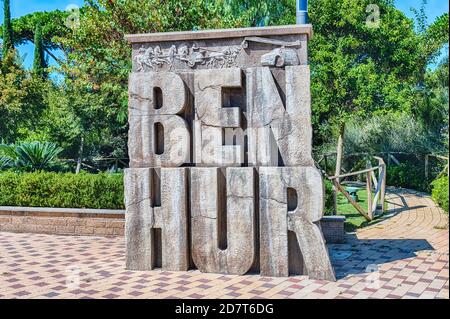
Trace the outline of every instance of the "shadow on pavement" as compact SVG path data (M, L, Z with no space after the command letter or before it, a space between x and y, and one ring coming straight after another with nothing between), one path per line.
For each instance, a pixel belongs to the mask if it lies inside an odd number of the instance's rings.
M358 239L353 235L347 235L348 237L345 244L327 244L332 264L335 270L337 279L343 278L349 275L368 273L375 268L382 264L398 260L415 257L417 252L427 250L434 250L427 240L423 239Z

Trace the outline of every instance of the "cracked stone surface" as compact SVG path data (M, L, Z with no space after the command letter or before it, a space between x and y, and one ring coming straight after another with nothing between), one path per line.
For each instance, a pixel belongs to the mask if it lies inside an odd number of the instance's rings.
M191 194L192 216L191 222L192 232L192 255L194 263L201 272L208 272L242 275L248 272L254 261L255 255L255 212L254 199L255 191L254 187L255 173L254 168L226 168L226 182L220 168L191 168ZM220 219L224 220L226 210L226 227ZM221 239L226 242L221 245Z
M130 160L130 167L135 168L158 167L176 167L190 161L190 134L187 122L177 114L184 111L187 101L186 97L187 91L184 83L179 75L169 72L153 73L131 74L129 82L129 124L128 145ZM155 88L160 88L162 97L161 105L156 105ZM158 132L156 126L159 122L163 132ZM157 149L160 144L162 150Z
M303 258L304 266L308 275L315 279L335 280L334 272L330 262L324 240L320 228L317 224L323 216L323 197L322 178L320 173L316 168L310 167L259 167L260 208L260 252L261 274L269 276L289 276L289 250L288 231L294 232ZM289 188L296 192L296 199L288 199Z
M251 68L246 70L247 77L247 115L250 129L249 134L249 162L256 166L313 166L312 151L312 133L310 95L310 75L309 66L288 66L285 72L286 81L285 88L286 96L285 107L272 72L268 67ZM282 163L278 161L278 150L281 155ZM279 146L274 149L274 145Z
M126 234L127 252L126 258L127 269L138 270L152 270L161 262L163 269L177 271L188 270L189 266L188 213L187 183L188 173L187 168L164 168L160 169L161 193L161 206L155 206L155 191L152 179L156 177L156 171L152 169L129 169L125 170L126 200ZM155 245L155 229L161 229L161 249ZM161 260L156 259L161 255Z
M126 175L127 198L127 268L132 269L151 269L160 265L166 270L182 270L195 265L200 271L241 275L251 271L273 276L307 273L311 278L335 280L318 222L323 215L323 196L322 181L315 170L312 154L310 71L307 61L307 44L311 31L309 27L292 26L267 28L183 33L183 40L166 39L153 44L150 39L161 35L144 36L148 41L133 44L133 70L129 79L129 152L131 169ZM177 37L181 33L172 33L166 36ZM200 34L206 38L197 39ZM133 39L142 38L136 34Z
M239 107L223 107L223 97L222 90L225 88L240 88L242 85L242 70L239 68L222 69L219 73L217 70L198 70L194 75L195 104L194 141L195 163L201 166L217 166L238 165L243 162L243 158L240 156L243 145L223 145L223 128L237 128L241 127L241 111Z

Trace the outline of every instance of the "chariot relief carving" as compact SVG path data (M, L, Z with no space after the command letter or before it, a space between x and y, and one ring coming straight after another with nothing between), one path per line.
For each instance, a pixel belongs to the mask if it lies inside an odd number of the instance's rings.
M147 70L157 71L166 66L169 70L173 70L175 61L179 61L192 69L200 65L210 68L229 68L237 66L237 57L249 47L249 42L264 44L279 47L261 57L260 64L264 66L283 67L289 65L299 65L300 63L297 52L289 47L301 47L301 41L289 42L267 38L255 37L246 37L239 45L229 46L224 46L220 48L212 48L200 46L195 42L191 45L185 43L173 45L166 49L162 49L160 45L150 46L147 47L141 46L134 58L137 73Z

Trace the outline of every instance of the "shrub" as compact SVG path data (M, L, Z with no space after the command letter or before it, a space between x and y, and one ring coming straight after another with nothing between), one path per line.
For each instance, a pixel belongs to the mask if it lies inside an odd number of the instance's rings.
M17 145L8 145L0 144L0 155L3 154L3 157L10 159L14 167L22 171L36 171L49 168L57 157L62 152L62 148L58 147L56 144L48 142L43 143L39 142L25 142Z
M325 215L332 215L334 212L333 191L333 189L332 182L326 179L325 181L324 179L325 187Z
M433 200L445 211L448 212L449 210L449 180L448 176L444 176L440 178L439 178L432 182L432 196Z
M25 173L8 172L0 173L0 206L54 207L59 208L84 208L107 209L124 209L123 174L105 174L107 173L95 174L81 173L77 175L72 173L39 172Z
M368 119L353 118L346 123L345 140L345 147L346 153L369 153L374 154L382 152L404 152L418 154L426 154L440 151L443 143L439 143L440 137L426 129L426 127L411 115L403 113L389 113L376 115Z
M430 183L425 177L424 168L416 165L402 163L399 165L394 165L388 166L387 171L387 185L391 186L400 187L426 192L430 192L431 188Z

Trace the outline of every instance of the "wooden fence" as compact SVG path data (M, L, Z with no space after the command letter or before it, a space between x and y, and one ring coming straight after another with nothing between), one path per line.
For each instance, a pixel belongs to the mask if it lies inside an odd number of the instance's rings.
M333 184L335 192L341 192L355 208L360 213L369 221L374 219L379 206L381 207L381 212L384 212L385 208L386 175L386 165L384 161L381 157L373 157L378 161L378 165L374 167L369 167L365 169L354 172L346 173L335 176L328 176L325 171L324 174ZM359 176L364 174L366 177L366 185L368 204L367 210L364 210L352 197L347 191L341 181L343 179L354 176ZM372 192L374 189L374 195L372 198ZM336 206L336 199L335 201L335 208Z

